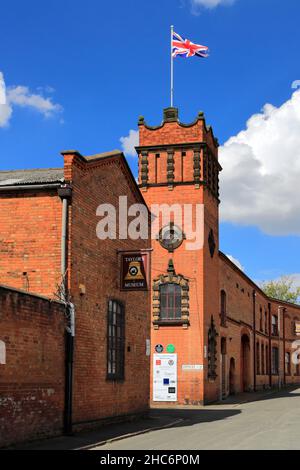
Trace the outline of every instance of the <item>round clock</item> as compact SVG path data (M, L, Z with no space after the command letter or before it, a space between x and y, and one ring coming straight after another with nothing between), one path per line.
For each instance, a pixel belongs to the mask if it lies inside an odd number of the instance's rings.
M185 237L181 229L177 226L172 223L170 223L170 224L162 228L160 231L158 239L162 247L166 249L170 252L171 252L178 248L182 243Z

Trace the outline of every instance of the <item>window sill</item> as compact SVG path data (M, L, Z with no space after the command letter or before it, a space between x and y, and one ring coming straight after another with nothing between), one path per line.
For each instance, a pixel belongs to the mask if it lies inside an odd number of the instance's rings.
M123 377L117 377L108 375L107 374L106 381L111 382L116 382L121 383L125 381L125 378Z
M159 320L153 321L153 325L162 326L175 326L190 325L190 324L189 320L177 319L179 320Z

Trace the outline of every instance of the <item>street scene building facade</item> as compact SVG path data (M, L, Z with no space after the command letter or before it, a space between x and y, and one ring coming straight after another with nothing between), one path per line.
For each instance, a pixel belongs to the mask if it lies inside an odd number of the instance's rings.
M204 114L200 112L194 122L188 125L180 122L177 108L166 108L161 126L148 126L142 116L139 121L139 186L150 209L157 204L166 204L176 210L176 203L182 208L192 203L192 225L196 227L197 204L203 207L202 217L203 245L195 249L189 248L186 233L191 228L172 219L165 226L160 217L156 239L153 244L151 283L152 287L151 326L152 361L151 374L151 398L153 404L159 406L163 403L184 404L206 404L226 397L231 393L256 390L278 385L300 383L300 369L295 360L294 342L299 339L300 307L271 299L219 250L219 173L222 169L218 161L218 143L211 128L206 125ZM173 364L176 360L176 372Z
M204 405L226 398L229 394L300 383L300 368L295 359L295 343L300 333L300 306L268 298L254 282L219 250L219 174L222 169L218 160L218 141L201 112L191 124L180 123L177 108L166 108L161 125L149 126L141 116L139 120L139 143L137 147L139 176L137 184L121 151L116 151L85 157L75 150L63 151L64 165L61 169L0 171L0 446L78 430L119 419L127 419L146 414L150 406ZM152 237L136 238L120 235L124 224L117 228L114 236L98 238L98 222L105 212L100 203L115 209L118 220L120 197L126 197L128 207L138 204L145 208L143 225L152 229Z

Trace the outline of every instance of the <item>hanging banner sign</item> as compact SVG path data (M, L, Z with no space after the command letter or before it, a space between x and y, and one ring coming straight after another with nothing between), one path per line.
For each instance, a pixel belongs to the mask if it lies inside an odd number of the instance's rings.
M135 253L121 253L121 269L120 290L125 291L137 291L141 290L144 291L148 290L149 268L149 261L150 253L137 252Z
M297 322L296 320L295 325L295 332L297 336L300 336L300 322Z
M177 354L153 354L153 401L158 402L177 402Z

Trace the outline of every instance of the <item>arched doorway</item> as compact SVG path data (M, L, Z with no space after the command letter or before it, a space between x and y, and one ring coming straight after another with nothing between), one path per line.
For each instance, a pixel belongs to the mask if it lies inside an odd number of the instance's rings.
M250 390L251 381L250 376L250 340L248 335L247 334L243 334L241 340L241 391L246 391Z
M230 395L236 394L235 393L235 359L233 358L230 359L229 377L229 391Z

